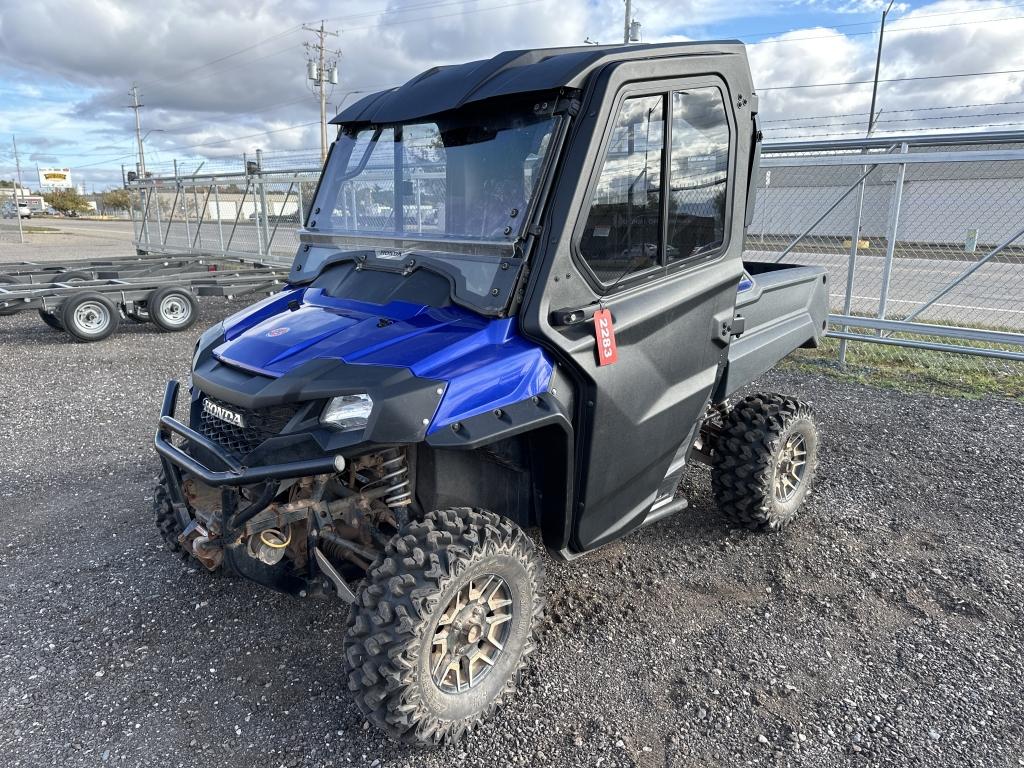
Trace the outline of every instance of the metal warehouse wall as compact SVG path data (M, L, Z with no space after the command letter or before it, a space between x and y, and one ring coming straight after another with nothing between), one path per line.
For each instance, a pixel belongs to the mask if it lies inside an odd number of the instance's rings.
M942 244L964 244L970 230L978 230L978 245L995 245L1013 234L1024 221L1024 162L1004 163L980 162L976 163L941 163L908 166L902 199L898 237L901 241ZM761 234L781 236L800 234L861 176L861 166L824 166L816 167L774 168L760 171L757 201L749 238L755 242ZM891 166L875 170L866 183L861 232L863 238L884 238L887 232L897 168ZM858 197L855 191L813 230L812 235L850 237ZM770 184L764 183L770 171Z

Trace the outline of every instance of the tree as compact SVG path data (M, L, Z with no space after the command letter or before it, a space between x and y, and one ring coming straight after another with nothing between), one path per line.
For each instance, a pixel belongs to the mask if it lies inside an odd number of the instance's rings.
M116 189L103 193L101 200L104 209L119 210L128 210L132 203L131 198L127 190L123 189Z
M62 213L79 212L83 212L90 209L85 199L74 189L55 189L45 195L45 199L53 208Z

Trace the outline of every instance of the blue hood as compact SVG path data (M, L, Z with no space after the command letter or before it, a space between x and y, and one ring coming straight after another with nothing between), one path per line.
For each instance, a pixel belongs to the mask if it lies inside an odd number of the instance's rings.
M228 319L225 323L225 341L213 350L214 356L223 363L270 377L278 378L314 359L340 359L347 363L409 368L415 376L447 381L444 395L427 433L462 419L519 401L547 390L553 366L543 350L519 336L513 319L489 320L459 307L434 308L396 300L383 305L330 297L318 288L287 290Z

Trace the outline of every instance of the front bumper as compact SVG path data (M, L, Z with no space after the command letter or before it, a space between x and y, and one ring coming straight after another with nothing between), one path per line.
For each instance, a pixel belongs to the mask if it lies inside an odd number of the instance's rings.
M208 485L216 487L253 485L271 480L321 474L336 471L334 456L325 456L312 459L279 463L268 463L253 467L244 466L240 461L215 442L174 418L174 413L180 386L176 380L170 380L167 385L154 441L155 448L164 463L169 477L177 478L182 470L194 475ZM206 455L214 457L221 467L213 469L171 442L171 437L175 434L203 449Z

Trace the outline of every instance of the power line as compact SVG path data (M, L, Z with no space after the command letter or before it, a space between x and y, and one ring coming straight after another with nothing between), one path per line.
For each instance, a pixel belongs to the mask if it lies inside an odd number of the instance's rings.
M171 76L149 82L166 86L174 86L190 80L203 79L250 66L255 63L294 50L295 46L291 45L229 67L216 69L202 74L193 74L210 66L251 50L266 43L286 36L302 29L302 24L282 33L275 35L211 61L177 74L185 76ZM494 10L538 3L547 0L523 0L519 2L488 6L447 14L426 16L409 19L397 19L376 24L343 28L343 31L356 31L384 26L412 23ZM462 4L463 0L446 0L442 2L421 3L400 8L335 17L324 20L330 21L392 15L422 8L443 7Z
M305 123L292 125L266 131L189 145L174 145L162 147L162 151L177 151L215 146L225 143L274 134L306 127L317 125L319 121L313 121ZM78 168L91 167L116 161L129 157L134 157L135 153L103 159L91 163L77 164Z
M1001 106L1017 104L1024 104L1024 100L974 103L959 105L936 106L885 110L887 114L914 112L920 112L981 107L994 106ZM768 120L759 120L760 124L784 122L791 122L829 118L850 117L860 117L862 113L838 113L830 115L818 115L789 118L780 118Z
M1011 111L1009 112L982 113L912 118L882 119L875 120L876 125L883 123L914 123L931 122L945 120L955 120L1024 115L1024 111ZM793 126L780 126L776 128L770 128L765 130L789 130L794 131L815 128L844 127L854 124L850 122L832 122Z
M347 27L345 31L356 31L366 29L374 29L380 26L388 26L454 17L460 17L471 14L479 13L491 10L497 10L534 4L541 2L545 2L548 0L520 0L522 1L489 6L452 13L428 16L411 19L404 19L359 27Z
M974 20L944 24L895 28L889 29L889 34L897 34L908 32L935 29L941 29L962 26L1024 19L1024 15ZM758 41L746 44L751 46L758 45L786 44L809 40L828 39L841 36L847 37L873 35L875 31L866 31L806 36L805 37Z
M972 13L999 11L1011 8L1024 7L1024 3L1015 3L996 7L990 7L965 10L950 11L918 15L908 18L897 19L893 24L899 24L906 21L916 21L920 19L953 15L961 16ZM855 22L829 26L833 29L842 29L861 26L875 26L878 22L873 21ZM786 30L778 30L770 32L753 32L748 34L754 36L769 36L787 34L798 30L790 28ZM873 34L873 30L863 33L851 33L854 35Z
M895 78L879 79L879 83L903 82L985 76L1024 73L1024 69L1012 69L1010 70L1002 70L926 76L914 76ZM862 80L860 81L853 81L826 83L798 84L785 86L763 87L755 90L762 91L787 90L796 89L866 85L872 84L874 80Z
M284 53L294 52L298 48L294 44L257 57L244 61L232 66L213 70L208 72L188 76L179 80L164 83L164 88L177 86L188 81L200 80L221 75L228 72L250 67L257 62L278 56ZM157 91L159 94L160 90L158 87Z
M254 49L268 42L282 38L301 30L301 25L297 25L280 33L276 34L245 47L229 53L210 61L182 71L175 75L171 75L144 83L144 85L150 85L163 84L170 80L177 80L182 76L208 67Z
M781 128L769 132L773 136L784 135L811 136L835 136L857 134L863 134L863 129L858 130L842 131L831 130L809 134L805 133L803 128ZM975 123L951 126L934 126L934 128L944 130L963 130L990 127L1004 127L1017 125L1019 121L1004 121L989 123ZM853 125L849 124L834 126L841 128ZM885 129L889 131L898 129Z

